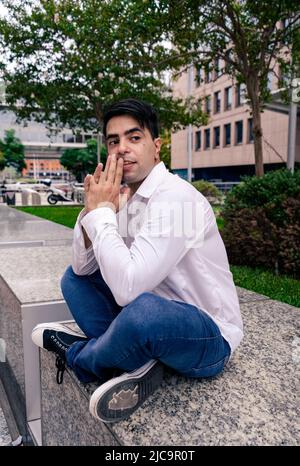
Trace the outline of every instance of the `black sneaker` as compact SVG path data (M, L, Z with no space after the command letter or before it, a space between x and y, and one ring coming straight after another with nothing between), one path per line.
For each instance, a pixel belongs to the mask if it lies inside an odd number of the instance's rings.
M90 412L95 418L107 423L120 421L128 417L158 388L162 381L163 377L163 368L162 364L155 360L151 360L143 366L136 370L128 373L125 373L108 381L95 390L91 397L89 407Z
M41 348L54 352L57 356L56 361L57 375L56 379L58 384L61 384L63 380L63 375L65 368L66 356L66 352L71 345L72 344L77 341L87 341L87 339L80 331L72 330L65 323L52 322L50 323L42 323L37 325L33 330L31 336L34 343Z

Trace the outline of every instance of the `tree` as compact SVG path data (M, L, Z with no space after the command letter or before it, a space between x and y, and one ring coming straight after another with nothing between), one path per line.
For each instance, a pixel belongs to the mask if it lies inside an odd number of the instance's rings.
M3 151L1 145L1 139L0 141L0 171L4 169L5 167L5 160Z
M263 163L263 155L261 115L264 105L270 98L270 92L267 85L269 72L276 73L276 64L280 64L285 73L299 65L300 49L299 31L300 23L299 0L275 0L271 2L266 0L209 0L171 0L169 4L169 25L173 42L178 54L178 60L183 68L192 64L212 71L217 58L223 59L225 65L224 72L232 77L238 83L246 84L247 95L253 119L253 128L256 176L262 176L264 172Z
M24 152L24 147L19 139L15 135L15 130L6 130L5 133L4 141L0 141L0 170L7 166L11 166L15 168L17 172L21 173L22 169L27 167L26 166Z
M160 153L160 160L163 161L167 169L171 169L171 132L167 129L162 132L161 137L162 143Z
M73 174L78 182L83 182L84 178L87 173L93 173L97 165L97 140L93 139L89 139L87 143L87 148L81 149L68 149L64 151L61 157L60 161L63 166ZM107 156L107 152L105 146L102 146L100 155L101 157L101 161L105 164Z
M45 122L53 129L59 129L66 126L88 130L101 130L103 112L105 105L125 97L134 96L151 102L158 110L162 127L178 129L191 123L198 125L206 121L206 117L195 104L192 113L183 99L173 98L170 90L163 80L163 73L170 68L170 59L175 56L174 51L163 46L162 41L166 37L168 6L155 0L144 1L140 0L43 0L28 0L23 2L15 0L2 0L3 5L8 9L8 15L0 20L0 67L6 86L6 100L21 120L32 118L37 121Z

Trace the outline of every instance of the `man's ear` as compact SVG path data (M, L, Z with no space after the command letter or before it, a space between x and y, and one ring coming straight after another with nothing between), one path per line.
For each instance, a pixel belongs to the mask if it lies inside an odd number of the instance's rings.
M159 160L160 154L161 145L162 143L161 138L157 138L153 140L155 141L154 142L156 149L155 160Z

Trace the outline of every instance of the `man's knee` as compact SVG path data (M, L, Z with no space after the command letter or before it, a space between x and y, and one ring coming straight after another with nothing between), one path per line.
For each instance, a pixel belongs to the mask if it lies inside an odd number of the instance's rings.
M161 312L161 303L158 297L152 293L146 292L140 295L129 304L123 308L122 312L123 316L127 323L129 328L135 329L137 332L141 331L145 331L147 328L150 332L151 329L156 323Z
M146 308L150 310L157 307L161 298L154 294L155 293L148 292L144 292L132 301L128 306L130 306L136 308Z
M69 266L68 266L61 279L61 289L63 293L67 292L70 286L71 281L72 281L77 277L73 270L71 265Z

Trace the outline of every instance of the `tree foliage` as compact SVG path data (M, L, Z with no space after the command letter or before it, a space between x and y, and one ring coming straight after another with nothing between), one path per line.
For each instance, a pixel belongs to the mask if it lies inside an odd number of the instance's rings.
M224 60L225 65L223 72L230 76L238 83L245 83L253 120L253 128L256 170L257 175L263 175L262 130L260 113L263 109L264 105L270 98L270 92L268 88L268 76L270 72L277 74L278 70L276 66L280 64L283 73L293 75L292 70L299 66L300 54L300 9L298 0L274 0L272 2L265 0L205 0L171 0L169 20L172 39L178 53L178 58L184 70L190 63L212 72L217 58Z
M160 151L160 160L163 161L167 169L171 169L171 132L168 130L164 130L161 135L161 139L162 143Z
M162 127L167 128L179 128L190 123L199 125L206 120L200 109L195 106L188 107L183 99L173 98L171 91L163 80L163 73L170 68L170 63L176 54L173 50L164 46L162 40L167 38L167 29L168 7L164 2L135 0L44 0L10 1L2 0L8 11L8 15L0 20L0 46L2 50L0 61L3 77L7 84L6 99L21 119L33 118L38 121L47 122L51 128L60 128L68 125L72 128L99 130L101 126L104 107L114 101L131 96L143 99L152 103L158 111Z
M24 151L24 147L19 139L15 135L15 130L5 130L5 136L3 142L0 138L0 171L6 167L11 166L15 168L17 172L21 173L22 169L26 167Z
M93 139L87 140L87 147L83 149L68 149L64 151L61 157L60 161L62 165L74 175L77 181L82 182L86 174L93 173L97 165L97 140ZM102 146L100 154L101 162L106 163L107 153L105 146Z

